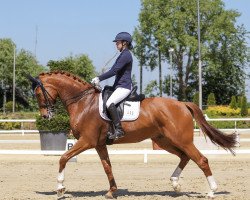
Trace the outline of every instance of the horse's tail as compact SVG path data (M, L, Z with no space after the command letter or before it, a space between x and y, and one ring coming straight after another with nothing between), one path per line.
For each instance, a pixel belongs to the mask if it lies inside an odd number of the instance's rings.
M225 149L230 151L234 156L235 154L235 153L233 149L236 145L237 141L236 140L236 135L235 133L231 134L225 134L212 126L209 124L208 123L204 117L202 112L196 104L189 102L184 102L192 114L194 118L197 122L203 133L207 135L214 144L217 144Z

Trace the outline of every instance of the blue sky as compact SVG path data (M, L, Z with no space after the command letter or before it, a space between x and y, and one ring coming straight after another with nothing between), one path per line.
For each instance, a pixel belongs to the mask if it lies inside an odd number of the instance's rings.
M23 48L35 53L35 47L36 46L36 55L39 62L44 66L51 59L57 60L73 54L87 54L92 61L98 72L104 65L115 53L116 49L112 41L116 34L121 31L133 32L134 27L138 25L138 17L140 10L140 0L76 0L72 1L68 0L0 0L1 5L0 20L0 38L11 38L17 46L18 51ZM236 9L242 14L237 23L244 24L248 31L250 29L250 11L249 13L250 4L250 0L224 0L227 9ZM150 73L145 70L145 81L156 79L158 75L157 72ZM135 59L133 73L139 78L139 70ZM163 75L168 75L168 64L164 63ZM37 28L37 46L35 45L36 37L36 26ZM248 99L250 99L250 92L248 92Z

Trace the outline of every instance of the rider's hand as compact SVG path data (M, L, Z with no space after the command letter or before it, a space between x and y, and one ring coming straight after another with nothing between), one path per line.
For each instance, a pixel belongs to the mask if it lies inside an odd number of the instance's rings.
M91 82L93 85L99 85L100 80L98 79L100 78L96 77L92 79Z

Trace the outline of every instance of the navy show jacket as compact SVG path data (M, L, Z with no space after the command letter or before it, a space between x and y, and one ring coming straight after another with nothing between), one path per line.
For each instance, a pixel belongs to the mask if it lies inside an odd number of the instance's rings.
M120 53L120 54L111 68L106 72L99 76L98 76L100 81L102 81L116 75L114 85L113 83L113 88L115 88L115 89L119 87L125 88L131 90L132 86L132 78L131 80L132 67L133 59L130 51L126 48Z

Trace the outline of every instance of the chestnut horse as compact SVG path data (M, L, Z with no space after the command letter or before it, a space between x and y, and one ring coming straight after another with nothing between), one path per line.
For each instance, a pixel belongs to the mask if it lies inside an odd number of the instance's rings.
M194 103L176 101L178 100L156 97L144 99L141 103L140 113L137 120L128 122L122 122L122 126L125 132L125 137L116 140L113 144L130 143L140 142L149 138L164 150L176 155L180 158L180 162L170 178L175 191L180 191L179 177L182 171L191 158L204 173L210 186L208 197L213 197L217 187L208 163L208 159L197 149L193 143L194 130L193 117L197 122L203 133L207 135L213 143L217 144L227 150L229 150L234 154L233 148L236 143L235 133L227 136L207 123L201 111ZM105 196L107 198L113 198L113 194L117 189L106 145L107 134L109 127L109 123L100 117L98 105L98 100L100 92L90 84L67 72L59 71L40 74L37 78L29 77L32 82L33 88L38 101L40 113L44 118L51 118L51 111L57 97L61 99L70 117L70 124L74 137L78 140L73 147L61 156L59 163L59 172L57 180L58 184L57 191L58 196L62 196L65 192L65 188L63 184L64 178L64 171L67 161L73 157L88 149L95 148L101 160L104 169L109 181L110 187Z

